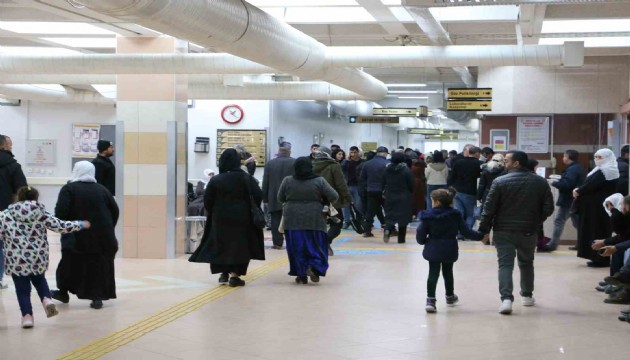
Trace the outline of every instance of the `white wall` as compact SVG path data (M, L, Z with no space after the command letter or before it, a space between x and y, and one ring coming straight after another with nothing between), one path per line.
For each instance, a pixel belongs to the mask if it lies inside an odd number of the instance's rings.
M629 97L628 85L630 81L629 69L630 57L626 56L615 57L585 57L585 65L581 68L525 67L497 67L491 68L479 67L478 87L493 87L493 111L486 113L493 114L526 114L549 113L619 113L619 108Z

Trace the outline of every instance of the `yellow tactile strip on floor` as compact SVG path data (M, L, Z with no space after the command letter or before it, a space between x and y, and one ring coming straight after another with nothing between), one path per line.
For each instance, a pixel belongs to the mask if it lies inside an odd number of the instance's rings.
M122 330L113 333L64 355L58 358L63 360L76 359L96 359L105 355L171 322L180 318L193 311L238 289L225 286L219 286L198 295L168 308L134 324L133 324ZM288 262L287 257L281 257L249 272L247 276L243 278L246 282L250 282L259 278L282 266L286 266Z

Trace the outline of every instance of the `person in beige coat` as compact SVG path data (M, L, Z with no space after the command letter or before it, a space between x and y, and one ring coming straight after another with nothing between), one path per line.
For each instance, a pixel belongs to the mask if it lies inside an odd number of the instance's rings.
M447 184L448 174L449 170L445 162L442 152L435 151L433 155L433 162L429 164L425 170L425 174L427 181L427 189L426 198L427 210L430 210L432 207L432 203L430 195L432 191L443 188L447 188Z

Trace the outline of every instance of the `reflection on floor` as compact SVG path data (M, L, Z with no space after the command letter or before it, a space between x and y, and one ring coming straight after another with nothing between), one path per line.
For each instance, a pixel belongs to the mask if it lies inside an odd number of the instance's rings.
M0 290L0 354L2 359L52 359L67 355L74 358L141 359L464 359L588 359L603 355L608 359L628 359L625 345L630 334L630 324L619 322L616 317L624 306L603 304L603 295L592 288L607 274L607 269L591 269L564 247L561 252L536 256L536 307L523 308L517 296L513 316L500 316L495 248L475 242L461 242L461 256L455 267L456 290L461 302L455 307L446 308L442 281L438 286L438 314L424 314L427 267L411 230L406 244L382 243L378 231L375 238L365 239L345 230L336 244L329 274L318 284L298 285L287 275L286 252L267 249L268 261L252 263L248 284L243 288L217 287L217 276L209 276L208 266L188 263L185 256L172 260L117 260L118 300L106 302L102 310L90 310L88 301L73 300L67 305L59 304L60 315L47 320L41 307L35 306L35 329L20 329L20 315L11 280L9 290ZM52 288L59 247L53 244L51 268L48 274Z

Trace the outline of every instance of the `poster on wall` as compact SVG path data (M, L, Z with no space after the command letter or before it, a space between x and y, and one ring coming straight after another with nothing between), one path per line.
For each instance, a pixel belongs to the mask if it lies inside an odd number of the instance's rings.
M496 152L505 152L509 150L509 146L510 130L508 129L490 129L490 147Z
M549 149L549 117L517 117L517 138L518 150L528 153L548 153Z
M52 166L56 165L56 140L26 140L26 165L37 165Z
M267 138L266 134L266 130L240 130L218 129L217 132L217 145L216 149L217 165L218 167L218 160L221 153L228 148L232 148L236 145L240 144L244 145L245 149L255 158L257 167L264 167L266 160L266 142Z
M100 125L86 124L73 124L73 137L72 135L73 144L72 157L79 158L94 158L98 154L97 145L100 134Z

